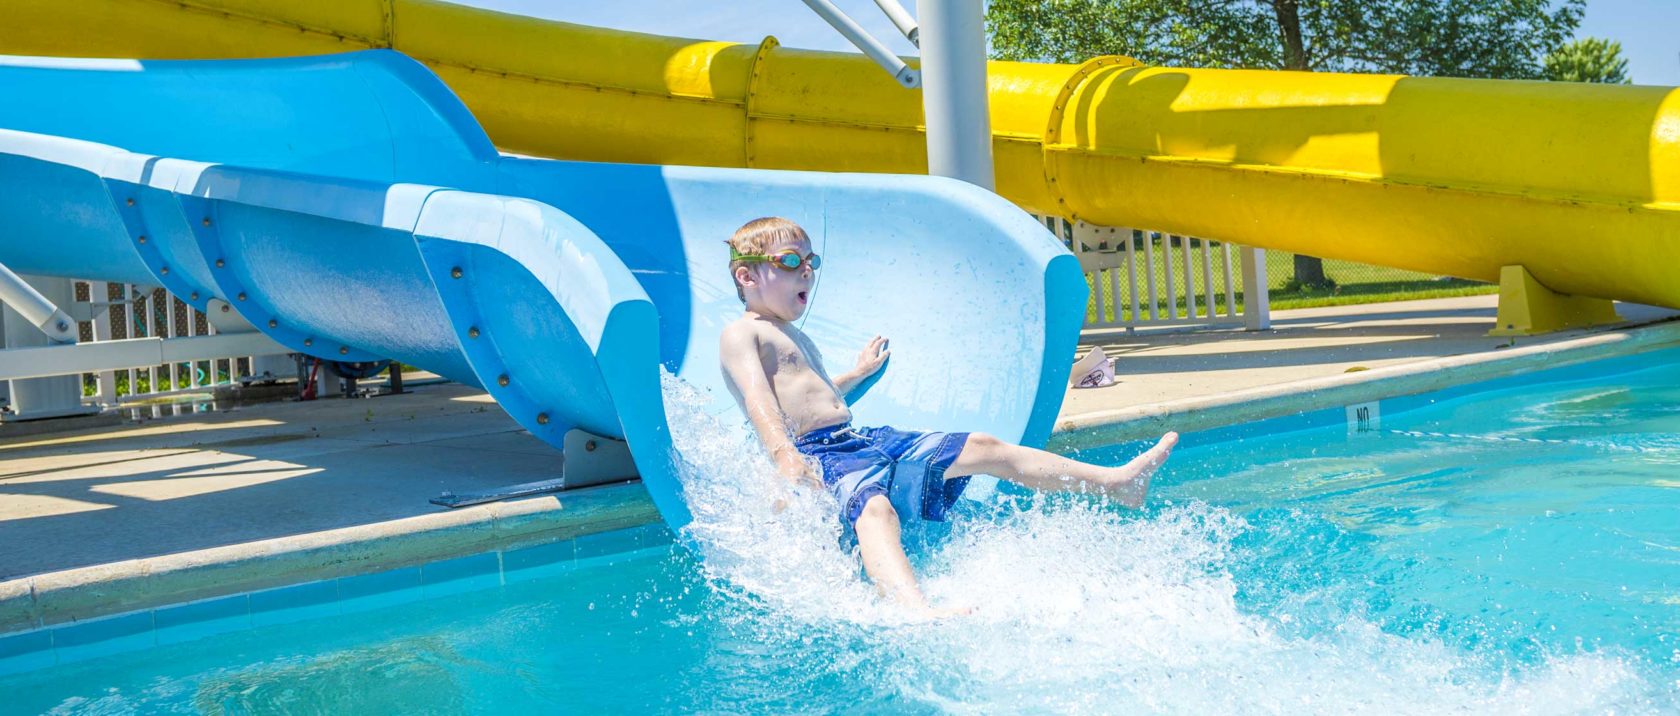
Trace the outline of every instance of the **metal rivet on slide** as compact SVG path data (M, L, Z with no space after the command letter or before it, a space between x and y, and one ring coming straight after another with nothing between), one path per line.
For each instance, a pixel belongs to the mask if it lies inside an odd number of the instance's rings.
M162 266L159 270L160 275L168 275L170 271L169 266Z
M303 341L303 345L306 347L312 346L313 340L312 338L307 338Z
M347 346L341 346L338 352L342 355L347 355L350 351Z
M221 312L226 313L230 312L231 308L229 304L223 304L220 308Z
M473 338L475 339L479 337L480 333L479 329L475 326L469 328L468 333L469 338Z
M596 441L592 440L587 440L584 447L586 451L593 451L597 449L597 445Z
M536 420L539 425L546 425L549 421L549 416L545 413L540 413L536 416Z
M271 328L277 328L279 324L276 319L270 319L268 322L268 326Z
M139 235L137 238L137 242L140 244L146 244L148 240L145 235Z
M225 267L225 259L218 258L215 262L215 266L219 268Z
M211 219L207 217L202 219L202 226L208 227L212 225Z
M451 277L457 279L462 278L464 273L461 267L453 267L450 273Z
M498 385L504 387L508 386L510 382L509 376L506 374L501 374L497 379Z
M190 300L197 301L199 298L199 292L192 292L190 295Z
M247 293L242 292L237 295L237 300L243 301L247 301Z
M131 197L126 199L126 204L129 206L135 206L135 199Z

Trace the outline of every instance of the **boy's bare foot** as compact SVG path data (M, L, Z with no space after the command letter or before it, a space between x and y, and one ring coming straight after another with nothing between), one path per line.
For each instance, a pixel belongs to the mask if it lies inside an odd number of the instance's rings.
M1153 476L1168 458L1180 438L1176 432L1167 432L1155 445L1126 464L1111 470L1109 479L1097 487L1111 499L1132 508L1140 508L1146 496Z

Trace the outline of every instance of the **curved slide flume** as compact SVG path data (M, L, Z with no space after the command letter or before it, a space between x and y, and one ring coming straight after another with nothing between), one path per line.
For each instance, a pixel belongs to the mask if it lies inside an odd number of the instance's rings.
M625 439L661 514L678 528L689 518L673 463L660 386L661 366L714 396L717 410L734 410L717 370L717 332L741 309L728 274L725 238L745 220L773 213L805 224L826 262L804 326L824 353L843 361L876 331L894 339L894 361L855 409L862 421L986 431L1028 442L1044 442L1060 402L1086 291L1075 261L1040 224L997 196L956 181L923 177L593 164L499 156L451 93L419 65L393 52L374 51L312 58L209 62L80 61L0 57L0 79L14 99L0 113L0 261L22 273L164 285L199 308L235 312L291 350L337 360L395 358L486 389L524 428L558 448L569 427ZM108 113L109 106L147 106L138 117ZM100 108L64 98L101 97Z
M1567 293L1680 307L1680 287L1670 269L1680 258L1680 91L1675 88L1341 74L1148 67L1110 56L1077 65L1004 62L990 63L991 121L998 193L1031 210L1113 226L1133 226L1494 282L1504 266L1523 265L1547 288ZM920 93L902 88L863 55L783 49L770 38L756 45L654 36L497 13L436 0L311 0L260 4L237 0L15 0L0 25L0 52L166 58L301 55L386 46L425 62L457 92L504 150L563 159L813 170L922 173L926 169Z

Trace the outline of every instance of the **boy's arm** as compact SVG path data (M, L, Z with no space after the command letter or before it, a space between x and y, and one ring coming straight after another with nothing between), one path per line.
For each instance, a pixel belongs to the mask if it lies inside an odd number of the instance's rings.
M749 420L782 476L797 480L815 480L802 456L794 446L768 377L763 368L758 337L748 330L737 330L732 326L723 332L720 348L720 361L724 371L736 390Z
M890 355L890 351L886 350L886 339L878 335L868 343L859 356L857 364L853 369L837 377L834 382L837 390L849 404L855 399L850 395L860 384L880 370Z

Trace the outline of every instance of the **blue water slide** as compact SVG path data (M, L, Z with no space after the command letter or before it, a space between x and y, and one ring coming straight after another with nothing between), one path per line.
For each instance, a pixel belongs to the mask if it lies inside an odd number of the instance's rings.
M1045 441L1059 406L1088 292L1074 260L1039 223L995 195L956 181L925 177L596 164L500 156L462 104L424 67L393 51L371 51L311 58L176 62L0 58L0 187L0 261L21 273L162 285L202 310L231 310L293 351L335 360L397 359L487 389L519 424L557 448L571 427L627 440L648 490L673 528L689 521L672 457L660 386L661 366L714 396L717 410L734 410L717 363L718 333L742 310L727 271L726 237L751 218L779 214L805 225L825 262L803 325L834 370L844 370L871 334L890 338L894 358L854 409L860 422L948 430L979 430L1031 444Z

